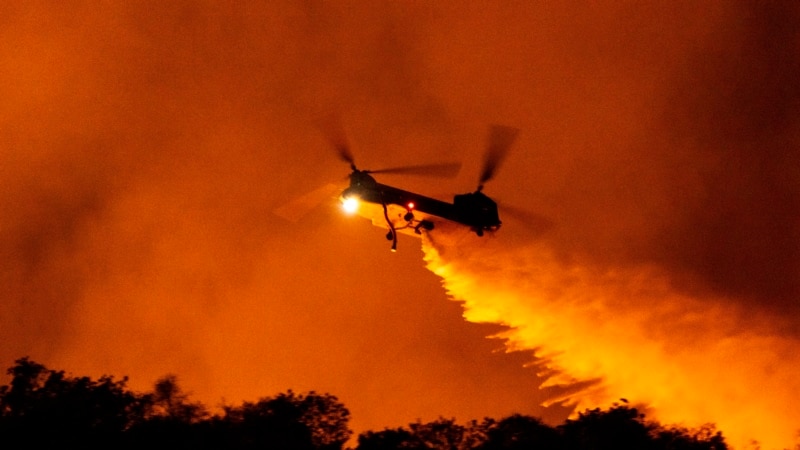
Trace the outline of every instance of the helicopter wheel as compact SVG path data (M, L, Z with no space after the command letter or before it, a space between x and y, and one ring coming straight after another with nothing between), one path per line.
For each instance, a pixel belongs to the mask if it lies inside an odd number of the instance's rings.
M482 229L478 229L477 228L476 233L478 237L482 237L484 234L484 230Z

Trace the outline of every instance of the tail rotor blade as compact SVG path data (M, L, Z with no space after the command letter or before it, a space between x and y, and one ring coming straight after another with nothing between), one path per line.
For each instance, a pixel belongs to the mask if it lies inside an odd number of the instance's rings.
M512 127L497 125L493 125L490 129L483 169L480 176L479 185L479 189L482 188L483 184L493 178L499 165L503 161L516 138L519 132L519 129Z

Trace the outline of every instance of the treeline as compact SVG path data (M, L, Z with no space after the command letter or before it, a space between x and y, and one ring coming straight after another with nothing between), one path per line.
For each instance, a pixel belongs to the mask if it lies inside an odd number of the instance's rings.
M292 391L235 406L227 406L219 413L211 415L202 404L193 402L182 392L173 376L166 376L156 382L152 392L136 393L126 388L127 379L76 377L49 368L23 357L8 369L10 384L0 386L0 448L123 449L239 449L336 450L345 449L354 433L348 426L350 412L335 396L313 392L299 394ZM527 449L580 450L598 449L675 450L727 450L723 436L711 426L693 430L664 426L648 420L634 408L621 404L606 410L590 410L553 428L533 416L515 415L498 420L488 418L463 424L444 418L428 423L417 422L398 428L363 432L357 438L355 450L419 449L476 450Z

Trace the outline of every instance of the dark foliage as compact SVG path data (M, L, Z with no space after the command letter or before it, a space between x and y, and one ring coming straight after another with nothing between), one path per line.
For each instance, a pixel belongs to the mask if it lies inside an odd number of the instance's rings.
M352 433L348 427L349 412L334 396L312 392L305 395L295 393L290 390L271 398L265 398L255 403L245 402L241 407L225 408L225 415L216 421L236 448L259 448L314 449L341 449Z
M209 417L204 407L197 403L193 403L188 400L188 395L184 394L178 384L175 376L167 375L156 382L152 393L143 394L138 397L144 413L144 419L135 423L123 436L125 446L132 449L146 448L150 449L201 448L208 448L209 438L212 433L208 424L203 421Z
M62 448L75 449L241 449L342 450L353 433L348 427L349 412L337 398L328 394L288 392L225 408L222 414L212 415L201 404L191 402L171 374L157 381L152 392L140 394L127 390L126 379L74 377L47 368L23 357L7 373L12 377L9 385L0 386L0 447ZM441 418L427 423L417 422L398 428L364 432L358 438L356 450L423 449L460 450L515 450L530 449L553 450L728 450L723 437L711 424L695 430L663 426L646 420L638 410L624 405L616 405L608 410L592 409L557 427L552 427L531 416L513 415L498 421L490 418L461 425L450 419Z
M358 450L397 449L429 449L458 450L464 448L472 448L475 438L474 426L463 426L458 424L452 419L441 418L435 421L427 423L418 422L411 424L406 428L387 429L377 432L367 432L360 435L358 439Z
M63 371L53 371L26 358L16 360L16 365L7 371L12 377L10 385L0 387L0 439L5 442L24 442L26 447L43 448L91 448L108 447L120 444L123 432L144 420L144 410L141 399L126 389L126 378L116 382L112 377L102 377L96 381L86 377L75 378L66 376Z
M126 388L126 379L116 381L109 376L94 380L87 377L71 377L60 371L54 371L23 357L7 373L12 377L9 385L0 386L0 447L7 448L9 443L18 443L19 447L85 449L113 448L130 449L258 449L334 450L342 448L352 433L348 427L349 411L333 395L313 393L297 394L291 391L237 407L227 407L222 415L211 416L201 404L190 402L187 395L181 390L174 376L169 375L157 381L152 393L136 394Z
M726 450L727 446L721 433L715 429L713 425L709 424L695 430L691 430L684 428L660 428L655 431L654 438L657 443L657 448L667 450Z
M680 449L705 450L727 450L727 446L721 434L715 430L713 426L707 425L697 430L664 427L657 423L645 421L644 415L639 413L637 409L622 405L616 405L608 410L593 409L580 414L576 420L569 420L558 428L564 440L565 448L569 450L604 450L608 449L623 450L676 450Z
M561 436L556 429L544 424L541 420L532 417L520 415L513 415L493 424L487 428L485 441L478 448L482 450L497 450L501 449L508 450L537 449L559 449L563 447Z
M641 450L653 448L651 436L651 426L643 421L643 417L635 408L621 407L617 406L607 411L594 409L580 414L576 420L569 420L559 427L567 449L573 450Z
M552 427L533 417L515 414L498 421L488 418L480 422L474 421L466 425L460 425L451 420L440 419L429 423L417 422L404 427L362 433L359 437L357 450L435 449L450 450L622 450L630 449L643 450L728 450L723 438L711 425L695 430L663 427L655 422L649 422L634 408L617 405L607 410L596 409L587 411L557 427Z

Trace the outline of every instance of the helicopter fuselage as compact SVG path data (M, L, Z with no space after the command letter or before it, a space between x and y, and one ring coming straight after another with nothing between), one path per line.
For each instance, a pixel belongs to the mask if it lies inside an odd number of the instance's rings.
M480 191L455 196L452 204L447 202L379 183L366 171L355 170L350 176L350 186L341 193L341 200L345 206L359 202L357 212L361 216L371 219L373 224L390 229L386 237L396 241L396 232L419 235L424 231L430 231L438 225L444 225L444 221L466 227L481 237L485 231L496 231L501 226L496 203Z

